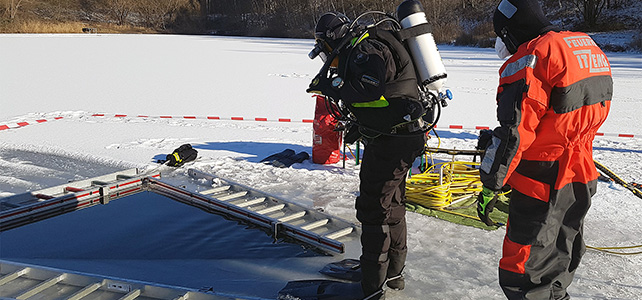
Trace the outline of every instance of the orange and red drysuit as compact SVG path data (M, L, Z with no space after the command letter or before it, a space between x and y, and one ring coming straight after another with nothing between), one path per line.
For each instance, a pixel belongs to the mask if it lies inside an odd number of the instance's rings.
M481 167L481 178L485 187L496 191L507 185L512 188L508 223L500 266L500 285L509 299L567 299L566 290L585 250L582 234L583 219L590 205L591 196L595 193L598 174L592 159L592 143L598 129L604 122L609 111L613 88L610 65L605 55L587 34L575 32L555 32L551 31L521 45L516 52L500 69L500 83L497 94L497 115L500 126L493 130L492 142L486 151Z

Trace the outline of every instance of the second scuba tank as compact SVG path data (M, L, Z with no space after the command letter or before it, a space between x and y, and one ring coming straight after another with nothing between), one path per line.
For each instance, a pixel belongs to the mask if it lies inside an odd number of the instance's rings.
M441 91L446 81L447 74L436 45L433 35L429 31L407 39L406 42L412 57L420 80L423 86L429 90ZM403 29L405 29L428 23L423 8L419 0L406 0L399 5L397 9L397 15Z

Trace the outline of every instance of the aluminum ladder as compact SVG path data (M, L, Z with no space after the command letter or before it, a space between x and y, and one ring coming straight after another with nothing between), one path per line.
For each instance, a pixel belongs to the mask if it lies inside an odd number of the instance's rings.
M100 277L95 275L88 275L80 273L73 273L56 269L14 263L0 260L0 299L29 299L33 300L40 299L63 299L72 300L109 299L132 300L137 299L144 300L161 299L184 300L224 300L239 299L230 297L211 294L184 288L167 286L115 278Z
M259 226L270 230L275 238L288 237L330 253L345 253L345 246L344 241L358 239L360 228L355 224L334 216L301 205L238 183L193 169L188 169L188 175L203 185L203 190L197 191L191 191L173 186L153 178L149 179L149 189L186 204L200 208L206 211L224 214Z

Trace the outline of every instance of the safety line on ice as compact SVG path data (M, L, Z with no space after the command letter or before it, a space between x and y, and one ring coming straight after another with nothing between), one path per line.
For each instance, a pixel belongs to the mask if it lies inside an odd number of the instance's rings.
M88 116L93 117L131 118L162 119L205 120L242 121L255 122L269 122L292 123L314 123L314 119L303 119L297 120L290 118L276 118L254 117L255 118L239 117L199 116L182 116L160 115L156 116L150 115L138 115L116 114L94 113ZM54 117L49 120L45 119L37 119L32 122L26 121L4 124L0 124L0 131L19 128L30 125L42 123L52 120L59 120L65 118L61 116ZM434 128L440 130L475 130L490 129L490 126L477 126L469 127L462 125L439 125ZM642 135L638 134L618 133L606 133L598 132L596 136L620 137L627 138L642 138Z
M93 117L105 117L124 118L128 117L132 118L148 118L171 119L194 119L217 120L247 121L268 122L285 122L287 123L292 122L313 123L314 119L308 119L294 120L290 118L281 118L273 119L262 117L249 118L243 117L230 117L208 116L181 116L161 115L157 116L147 115L138 115L132 116L124 114L119 114L109 115L100 113L96 113L91 115Z
M0 125L0 131L18 128L30 125L48 122L49 120L45 119L37 119L32 122L26 121L11 123ZM59 116L61 117L55 117L50 120L57 120L62 119L63 119L63 117Z

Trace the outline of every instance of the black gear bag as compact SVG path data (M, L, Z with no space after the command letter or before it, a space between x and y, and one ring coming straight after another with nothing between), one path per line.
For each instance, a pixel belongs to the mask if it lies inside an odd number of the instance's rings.
M169 166L175 167L179 167L188 162L195 160L197 157L197 150L193 149L190 144L182 144L179 148L175 149L172 153L167 155L165 164Z

